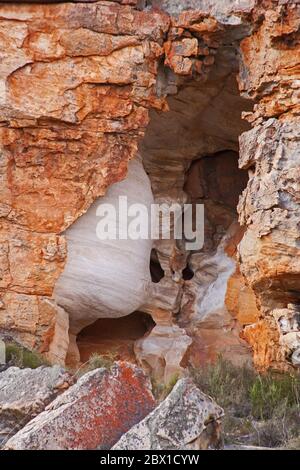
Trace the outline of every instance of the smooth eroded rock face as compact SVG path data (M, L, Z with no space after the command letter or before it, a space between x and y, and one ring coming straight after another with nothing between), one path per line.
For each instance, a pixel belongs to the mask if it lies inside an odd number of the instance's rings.
M182 371L181 362L185 354L187 349L191 345L192 339L186 333L184 329L177 326L170 321L168 324L157 324L146 337L136 341L134 349L137 360L153 377L167 384Z
M98 209L111 209L106 205L111 205L114 211L111 216L105 218L105 223L111 224L114 230L114 214L118 215L116 221L120 221L118 228L125 238L128 225L128 221L126 215L126 210L119 208L119 202L121 197L128 208L134 204L143 204L150 215L153 199L149 180L143 168L141 160L134 159L129 164L128 175L122 182L112 185L105 196L94 203L87 212L67 230L66 237L68 244L68 259L64 270L56 285L54 295L56 302L68 312L70 319L70 327L71 333L77 333L84 327L100 318L116 318L128 315L141 307L148 299L151 283L149 266L152 243L151 239L118 239L119 235L116 233L117 240L101 240L97 231L97 225L103 222L104 211L100 215ZM147 214L142 220L147 223Z
M140 450L192 450L212 448L218 446L220 420L223 415L223 410L209 397L202 393L190 379L180 379L168 397L151 413L142 421L125 434L113 448L113 450L127 450L131 449Z
M10 437L17 433L18 430L25 426L27 422L43 411L47 405L74 383L72 376L62 368L57 365L52 367L40 367L36 369L21 369L17 367L10 367L5 371L0 373L0 442L4 442Z
M104 369L97 369L86 374L79 379L77 383L49 405L47 409L29 423L25 427L6 443L5 449L26 450L108 449L114 445L123 434L152 411L155 405L154 399L150 390L150 383L140 368L130 364L121 362L115 364L110 370Z

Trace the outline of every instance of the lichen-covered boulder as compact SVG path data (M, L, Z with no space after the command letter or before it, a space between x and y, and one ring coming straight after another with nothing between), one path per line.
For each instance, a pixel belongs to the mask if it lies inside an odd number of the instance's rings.
M142 370L131 364L123 362L119 362L114 364L110 370L102 368L93 370L80 378L77 383L49 405L46 410L29 423L6 443L5 449L24 450L63 450L108 449L114 445L123 434L153 410L155 402L150 389L150 383Z
M113 450L164 450L202 449L219 447L220 437L220 419L224 414L222 408L215 403L212 399L200 391L191 379L180 379L170 394L155 410L123 436L113 448Z
M44 410L46 406L60 394L66 390L70 385L74 383L74 378L62 368L57 365L52 367L39 367L35 369L21 369L17 367L10 367L5 371L0 373L0 444L6 440L24 426L29 421Z

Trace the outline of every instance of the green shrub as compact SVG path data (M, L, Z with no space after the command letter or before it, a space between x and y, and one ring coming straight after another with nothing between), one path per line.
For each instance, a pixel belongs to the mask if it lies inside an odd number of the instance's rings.
M46 365L50 365L48 361L40 354L35 351L32 351L15 343L6 343L6 362L11 365L16 366L22 368L29 368L34 369L41 366Z
M225 414L223 421L225 443L232 443L232 439L240 443L273 447L288 445L288 441L298 442L296 437L300 435L300 377L298 373L279 373L271 372L261 375L257 374L254 370L247 366L237 367L220 356L216 362L200 369L191 368L190 372L195 382L203 392L214 398L218 404L224 408Z
M93 370L100 368L110 369L115 361L116 360L116 356L114 352L113 352L103 355L97 354L99 353L94 353L89 357L88 361L81 365L79 369L76 371L75 375L79 377Z
M200 369L191 368L190 372L195 382L203 392L213 397L219 405L225 408L233 408L236 415L242 417L248 415L250 410L249 395L248 391L255 378L255 372L247 366L241 367L237 367L230 362L219 356L218 360L214 363Z
M152 392L157 401L161 401L165 399L170 393L173 389L180 377L181 376L177 373L172 376L167 384L158 381L154 378L153 377L151 378L152 388Z
M285 373L286 374L277 374L267 373L269 374L257 376L250 388L249 392L252 408L252 413L255 418L260 419L271 419L275 414L283 415L285 411L288 407L299 406L300 402L300 379L298 375Z

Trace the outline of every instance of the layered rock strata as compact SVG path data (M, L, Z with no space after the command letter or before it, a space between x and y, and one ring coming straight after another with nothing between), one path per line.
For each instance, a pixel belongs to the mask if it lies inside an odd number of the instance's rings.
M239 248L241 269L255 293L260 305L261 317L258 322L246 328L245 336L254 349L255 363L262 369L272 366L286 368L286 361L297 365L297 354L300 344L295 330L297 321L291 329L295 336L295 341L286 343L284 337L287 332L278 321L278 309L284 308L290 311L287 317L293 317L299 303L299 215L300 211L299 200L299 66L300 50L299 41L300 7L295 2L280 2L279 6L275 3L275 8L265 12L257 30L250 37L243 40L241 46L243 67L240 76L240 91L256 100L254 111L246 116L253 126L252 130L242 135L240 141L240 167L249 170L250 179L239 205L240 221L247 229ZM294 304L295 308L290 308L288 304Z
M256 366L263 370L271 366L285 368L288 362L298 364L298 332L294 318L299 302L298 224L299 200L298 144L299 138L299 33L300 15L298 2L274 1L217 2L213 0L170 1L125 1L109 1L27 5L0 4L0 134L1 156L0 221L1 295L0 328L11 333L25 345L38 350L57 362L65 362L68 346L71 355L76 356L75 336L80 328L102 315L119 317L137 309L168 320L166 338L184 327L193 340L191 361L212 359L220 349L230 357L247 357L247 352L239 337L241 333L253 348ZM100 273L94 299L89 296L92 308L82 308L83 293L78 288L78 272L70 284L70 265L79 265L66 241L76 229L76 222L109 187L126 177L128 162L134 158L148 125L140 150L156 202L203 202L206 210L206 236L203 250L191 253L175 240L160 240L153 245L164 276L144 296L139 284L142 277L148 285L150 244L142 248L134 279L128 288L133 296L120 302L125 283L121 277L111 278L111 267ZM234 166L222 167L229 154L237 156L240 135L240 168L248 171L249 182L238 175ZM241 230L236 221L237 195L247 185L238 207ZM64 309L57 305L53 292L58 279L57 291ZM110 281L111 299L103 291L108 276ZM145 194L149 203L152 195L147 182ZM242 111L252 127L239 119ZM234 80L239 68L239 93ZM188 343L182 330L182 345ZM164 326L157 324L160 337ZM70 320L72 336L67 336ZM292 332L294 340L284 338ZM277 310L289 310L280 316ZM75 284L79 299L74 297ZM165 358L164 350L157 355Z

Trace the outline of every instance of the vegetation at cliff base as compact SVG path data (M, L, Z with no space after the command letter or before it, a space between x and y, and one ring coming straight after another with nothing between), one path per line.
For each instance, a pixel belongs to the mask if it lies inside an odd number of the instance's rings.
M49 362L41 355L37 351L32 351L16 343L11 343L9 342L5 344L6 360L6 364L10 366L15 366L21 368L29 368L34 369L41 366L45 365L49 365Z
M95 353L91 354L87 362L83 363L80 367L75 373L76 376L79 377L93 370L100 368L110 369L114 363L116 359L116 353L112 351L111 353L108 353L104 355L98 354L100 353Z
M270 372L260 375L248 366L238 367L220 357L217 362L200 369L191 368L190 372L194 380L201 390L215 399L218 404L224 408L225 416L223 421L224 437L224 444L242 444L272 447L287 447L300 441L300 376L297 372L283 373Z

